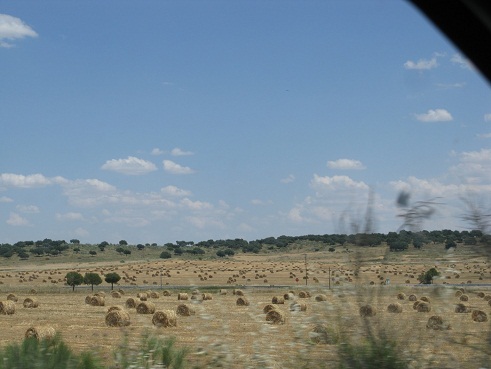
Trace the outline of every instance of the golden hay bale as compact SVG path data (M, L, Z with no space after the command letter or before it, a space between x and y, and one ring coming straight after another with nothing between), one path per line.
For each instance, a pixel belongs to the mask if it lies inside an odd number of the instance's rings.
M491 295L490 294L486 294L483 299L486 301L490 301L491 299Z
M155 305L151 302L146 301L142 301L136 305L136 312L140 314L151 314L155 313Z
M185 304L180 304L177 306L176 313L177 315L184 316L190 316L195 314L195 310L187 305Z
M310 337L312 342L318 344L336 344L339 340L339 338L337 334L331 329L330 329L326 326L321 324L317 324L312 330L310 334Z
M18 300L18 298L15 294L11 293L7 295L7 300L14 301L12 302L17 302Z
M429 312L431 311L431 307L429 303L427 302L420 302L417 306L416 310L418 311L416 312Z
M484 298L485 297L485 293L483 292L478 292L477 295L479 298Z
M284 304L284 298L280 296L274 296L272 299L272 303L275 304Z
M188 300L188 294L186 293L178 293L178 300Z
M85 298L85 303L90 305L92 296L91 295L87 295Z
M225 289L220 289L220 295L227 295L227 290Z
M457 290L455 293L455 297L459 297L464 293L460 290Z
M411 301L417 301L417 296L415 294L411 294L410 296L409 294L408 300Z
M99 295L95 295L91 297L90 301L90 305L93 306L104 306L105 304L105 298Z
M290 311L296 311L294 312L302 311L306 311L307 309L307 304L303 303L295 302L291 304L290 305Z
M359 310L360 316L365 317L372 317L376 315L376 311L375 310L371 305L367 304L362 306L361 306Z
M422 296L420 299L420 300L425 302L430 303L430 299L426 296Z
M125 293L123 289L118 289L117 291L121 296L125 295Z
M387 310L388 312L393 313L402 313L402 308L401 304L397 303L392 303L388 305Z
M487 315L484 311L479 310L476 310L472 311L472 317L473 321L478 322L485 322L488 320Z
M123 307L118 305L113 305L115 306L112 306L107 309L107 313L108 313L112 311L124 310L124 308Z
M285 315L282 311L277 309L273 309L266 314L266 321L271 323L272 324L284 324L286 319L285 316Z
M39 305L38 301L36 299L27 297L29 298L27 298L24 299L23 304L24 308L37 308Z
M152 321L153 325L160 327L170 327L177 326L177 317L175 312L171 310L163 310L161 311L156 311L152 317Z
M266 313L267 315L268 312L277 308L275 305L271 304L267 304L263 309L263 313Z
M464 304L460 303L458 304L457 304L454 311L456 312L454 313L470 313L471 311L471 309Z
M413 309L416 310L418 305L423 301L421 301L418 300L414 302L413 305Z
M106 296L105 292L101 291L98 292L94 295L97 296L104 297Z
M468 301L469 299L468 295L464 294L463 294L459 297L460 301Z
M233 294L239 296L244 296L244 292L242 290L238 289L237 289L233 291Z
M151 298L156 299L160 298L160 294L158 292L152 291L149 296Z
M451 328L452 327L448 324L444 324L443 318L439 316L433 316L428 319L427 325L426 323L426 328L436 330L450 330Z
M397 299L401 300L405 300L406 299L406 295L405 294L401 292L402 293L398 293L397 295Z
M290 291L289 293L285 293L283 296L284 300L293 300L295 296Z
M212 300L213 298L213 296L209 293L203 293L202 296L202 300Z
M119 292L115 291L114 290L111 294L111 297L116 298L121 298L121 294Z
M42 327L29 327L25 333L25 338L34 338L38 340L49 340L54 338L56 334L56 332L54 328L50 326L46 326Z
M326 301L327 301L327 296L324 294L320 294L315 296L315 301L319 302Z
M122 309L120 310L110 310L106 313L105 320L106 325L110 327L121 327L130 325L130 316L128 312Z
M308 298L310 297L310 293L307 291L301 291L298 293L298 297L301 298Z
M130 297L126 300L125 305L128 308L135 308L137 304L137 300L135 298L131 297Z
M171 292L168 290L164 290L162 293L162 295L168 297L166 296L171 296Z
M9 300L5 301L0 301L0 314L7 315L11 315L15 313L15 304L13 301Z
M243 297L239 297L236 301L236 305L239 306L249 306L249 302L246 298L242 296Z

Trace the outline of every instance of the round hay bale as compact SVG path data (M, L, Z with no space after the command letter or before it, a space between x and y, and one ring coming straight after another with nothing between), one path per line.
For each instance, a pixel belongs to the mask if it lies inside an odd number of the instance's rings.
M428 320L427 325L426 323L426 328L436 330L447 330L451 329L450 325L448 324L444 324L443 318L439 316L431 316Z
M150 298L156 299L160 298L160 294L158 292L152 291L151 290L149 297L150 295Z
M106 295L107 294L103 291L100 291L96 293L95 296L105 297Z
M376 315L376 311L375 310L371 305L367 304L362 306L361 306L359 310L360 316L365 317L372 317Z
M85 298L85 304L86 304L90 305L92 296L91 295L87 295Z
M171 292L167 290L164 290L162 293L162 295L166 297L171 296Z
M116 309L114 310L110 310L106 313L105 320L106 325L110 327L122 327L130 325L130 316L128 312L122 309Z
M244 292L242 290L238 289L237 289L233 291L233 294L239 296L244 296Z
M315 296L315 301L319 302L326 301L327 301L327 296L324 294L320 294Z
M38 301L36 299L27 297L29 298L27 298L24 299L23 304L24 308L37 308L39 305Z
M298 297L301 298L308 298L310 297L310 293L307 291L301 291L298 293Z
M249 306L249 302L246 298L242 296L243 297L239 297L236 301L236 305L239 306Z
M114 290L111 294L111 297L116 298L121 298L121 294L119 292L115 291Z
M152 318L152 322L154 326L161 327L173 327L177 326L177 316L175 312L171 310L164 310L160 311L156 311L153 316Z
M326 326L321 324L317 324L312 330L310 334L311 341L314 343L319 344L336 344L340 338Z
M294 302L291 304L290 305L290 311L296 311L294 312L302 311L306 311L307 309L307 304L304 303Z
M430 303L430 300L427 296L423 296L419 299L424 302Z
M266 321L271 323L272 324L284 324L286 320L285 315L281 310L277 309L273 309L266 314Z
M263 313L266 313L266 315L269 311L274 310L277 308L275 305L271 304L267 304L263 309Z
M284 300L293 300L295 296L290 291L289 293L285 293L283 296Z
M284 304L284 298L281 296L274 296L272 299L272 304Z
M195 310L185 304L180 304L177 306L176 313L177 315L184 316L190 316L195 314Z
M411 294L410 296L409 294L408 300L411 301L417 301L417 296L415 294Z
M16 302L18 301L18 297L15 294L11 293L7 295L7 300L11 301Z
M155 305L151 302L146 301L142 301L136 305L136 312L139 314L151 314L155 313Z
M431 311L431 307L429 303L427 302L420 302L417 306L416 310L418 311L416 312L429 312Z
M491 299L491 295L490 294L486 294L483 299L486 301L490 301Z
M463 294L459 297L460 301L468 301L469 299L468 295L464 294Z
M203 293L202 296L202 300L212 300L213 298L213 296L209 293Z
M113 311L124 310L124 308L123 307L118 305L113 305L115 306L112 306L107 309L107 313Z
M15 313L15 304L13 301L9 300L5 301L0 301L0 314L7 315L11 315Z
M406 299L406 295L405 294L401 292L402 293L398 293L397 295L397 299L401 300L405 300Z
M136 308L137 302L136 298L130 297L126 300L125 304L126 308Z
M463 295L463 292L461 290L457 290L455 293L455 297L459 297L458 298Z
M202 296L200 295L191 295L191 298L189 299L197 301L202 301Z
M454 313L467 313L471 312L471 309L464 304L462 303L458 303L460 304L457 304L454 311L456 312Z
M90 301L90 305L93 306L104 306L105 304L105 298L99 295L95 295L91 297Z
M54 338L56 334L56 332L54 328L50 326L38 327L31 326L33 327L28 328L26 332L25 333L25 338L34 338L38 340L50 340Z
M487 322L488 318L487 319L487 314L483 311L479 310L475 310L473 311L472 312L472 317L473 321L478 322Z
M227 290L225 289L220 289L220 295L227 295Z
M483 292L478 292L477 295L479 298L484 298L485 297L485 293Z
M188 300L188 294L186 293L178 293L178 300Z
M32 289L28 292L32 294L37 294L37 291L34 289Z
M417 307L422 301L417 300L417 302L416 300L413 304L413 309L416 310L417 310Z
M387 310L390 313L402 313L402 308L401 304L397 303L392 303L388 305Z
M121 296L125 295L125 293L123 289L118 289L117 291Z
M196 289L195 289L190 293L193 295L200 295L200 291Z

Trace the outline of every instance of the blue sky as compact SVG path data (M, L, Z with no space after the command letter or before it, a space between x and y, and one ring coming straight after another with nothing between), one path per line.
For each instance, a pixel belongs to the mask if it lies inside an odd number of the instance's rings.
M0 235L0 241L76 238L89 243L107 242L154 243L233 238L252 240L270 236L351 232L350 222L362 222L370 189L374 195L375 232L396 231L401 222L395 200L399 191L409 191L413 202L438 198L438 211L423 229L465 229L463 195L486 207L491 189L491 91L471 63L409 4L403 0L299 1L0 1Z

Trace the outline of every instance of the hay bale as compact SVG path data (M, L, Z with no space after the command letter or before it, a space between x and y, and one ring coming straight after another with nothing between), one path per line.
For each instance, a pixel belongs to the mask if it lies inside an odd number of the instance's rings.
M15 302L18 302L18 298L15 294L11 293L7 295L7 300Z
M213 298L213 296L209 293L203 293L202 296L202 300L212 300Z
M402 293L398 293L397 295L397 299L401 300L405 300L406 299L406 295L405 294L401 292Z
M284 300L293 300L295 296L290 291L289 293L285 293L283 296Z
M85 304L91 305L90 304L91 301L92 295L87 295L85 298Z
M327 301L327 296L324 294L320 294L315 296L315 301L319 302L326 301Z
M294 302L291 304L290 305L290 311L296 311L294 312L302 311L306 311L307 309L307 304L304 303Z
M244 292L242 290L238 289L237 289L233 291L233 294L239 296L244 296Z
M472 311L472 317L473 321L478 322L485 322L488 320L487 315L484 311L479 310L476 310Z
M95 295L91 297L90 301L90 305L93 306L104 306L105 304L105 298L99 295Z
M455 297L456 297L460 298L458 297L462 296L463 292L461 290L457 290L455 293Z
M271 304L267 304L263 309L263 313L266 313L266 315L269 311L274 310L277 308L275 305Z
M128 312L122 309L117 309L111 310L111 308L115 308L116 307L111 307L106 314L105 318L105 322L107 326L112 327L122 327L130 325L130 316Z
M120 293L116 291L112 291L111 296L111 297L116 298L121 298L121 294Z
M195 310L185 304L180 304L177 306L176 313L177 315L184 316L190 316L195 314Z
M417 310L417 307L422 301L417 300L417 302L416 300L413 304L413 309L416 310Z
M96 293L95 296L105 297L106 295L106 293L102 291L100 291Z
M125 295L125 293L123 289L118 289L117 291L121 296Z
M7 315L11 315L15 313L15 304L13 301L9 300L5 301L0 301L0 314Z
M38 340L50 340L54 338L56 334L56 332L54 328L50 326L37 327L31 326L25 333L25 338L34 338Z
M27 297L29 298L27 298L24 299L23 304L24 308L37 308L39 305L38 301L36 299Z
M118 305L113 305L115 306L112 306L107 309L107 313L113 311L123 311L124 309L123 307Z
M220 295L227 295L227 290L225 289L220 289Z
M490 301L491 299L491 295L489 294L487 294L482 298L486 301Z
M155 299L156 299L160 298L160 294L158 292L152 291L151 290L149 297Z
M454 313L470 313L471 311L471 309L464 304L462 303L458 303L460 304L457 304L454 311L456 312Z
M375 310L371 305L367 304L362 306L361 306L359 310L360 316L365 317L372 317L376 315L376 311Z
M392 303L388 305L387 310L390 313L402 313L402 308L401 304L397 303Z
M301 291L298 293L298 297L301 298L309 298L311 296L309 292L307 291Z
M236 301L236 305L239 306L249 306L249 301L244 297L239 297Z
M160 311L156 311L153 316L152 318L152 322L154 326L161 327L173 327L177 326L177 316L175 312L171 310L164 310Z
M277 309L273 309L266 314L266 321L271 323L272 324L284 324L286 320L285 315L281 310Z
M427 325L426 323L426 328L436 330L448 330L452 327L448 324L444 324L443 318L439 316L431 316L428 320Z
M429 312L431 311L431 307L429 303L423 301L418 304L416 309L418 313L419 312Z
M326 326L321 324L317 324L312 330L310 334L311 341L314 343L319 344L336 344L339 340L339 336L336 334Z
M126 308L136 308L137 302L136 298L130 297L126 300L125 304Z
M464 294L462 294L459 298L460 301L468 301L469 299L468 295Z
M272 304L284 304L284 298L281 296L274 296L272 299Z
M178 293L178 300L188 300L188 294L186 293Z
M411 294L410 296L409 294L408 300L411 301L417 301L417 296L415 294Z
M171 292L167 290L164 290L162 293L162 295L166 297L171 296Z
M483 292L478 292L477 295L479 298L484 298L485 297L485 293Z
M142 301L136 305L136 312L139 314L151 314L155 313L155 305L151 302L146 301Z
M419 299L424 302L430 303L430 300L427 296L423 296Z

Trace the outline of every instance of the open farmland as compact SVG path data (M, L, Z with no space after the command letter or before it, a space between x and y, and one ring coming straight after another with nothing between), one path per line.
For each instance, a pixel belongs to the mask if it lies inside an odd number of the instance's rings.
M489 331L489 322L474 322L471 311L480 310L489 315L491 308L488 301L491 274L486 259L463 247L449 253L437 246L424 252L388 253L385 247L341 249L333 253L324 252L259 255L242 255L229 259L203 260L185 260L181 259L95 263L71 262L51 264L44 262L2 267L0 271L0 301L6 301L9 293L16 294L15 314L0 316L0 345L22 340L27 329L32 326L52 326L72 348L78 351L90 349L109 359L115 346L127 337L133 345L146 333L177 337L177 345L191 348L188 359L200 367L215 367L220 363L225 367L298 367L300 362L307 367L329 366L337 360L338 343L343 339L357 340L367 334L365 322L369 322L376 330L386 332L402 346L413 367L433 367L464 368L471 367L486 355L481 351L487 349L486 338ZM111 294L110 285L104 282L94 288L94 292L104 292L104 306L93 306L86 303L86 296L93 294L89 286L77 286L74 292L64 284L64 277L68 271L107 273L116 272L123 277L115 289L123 291L119 296ZM179 304L186 304L196 312L189 316L177 316L177 326L157 327L152 323L152 314L139 314L135 308L125 307L126 301L146 291L152 291L159 295L146 299L158 310L176 310ZM108 308L119 304L129 313L130 323L127 327L108 327L104 320ZM437 286L417 287L417 275L435 265L442 274L435 282ZM284 324L273 324L267 321L263 309L276 298L280 303L275 305L284 319ZM423 296L428 297L430 312L418 312L409 297L413 293L420 302ZM328 328L329 343L314 344L313 340L325 336L313 333L314 326L322 324ZM425 328L432 315L442 316L444 330L436 330ZM375 317L360 318L359 308L369 303L376 312ZM237 306L237 289L243 291L248 306ZM26 308L22 304L27 297L37 300L38 308ZM468 309L468 313L455 313L458 303L463 303ZM389 304L399 304L399 313L388 312ZM462 301L456 289L464 287L467 301ZM189 300L178 301L178 293L188 293ZM306 307L305 311L289 307L295 302ZM308 292L310 296L301 298L302 292ZM304 277L307 272L307 287Z

